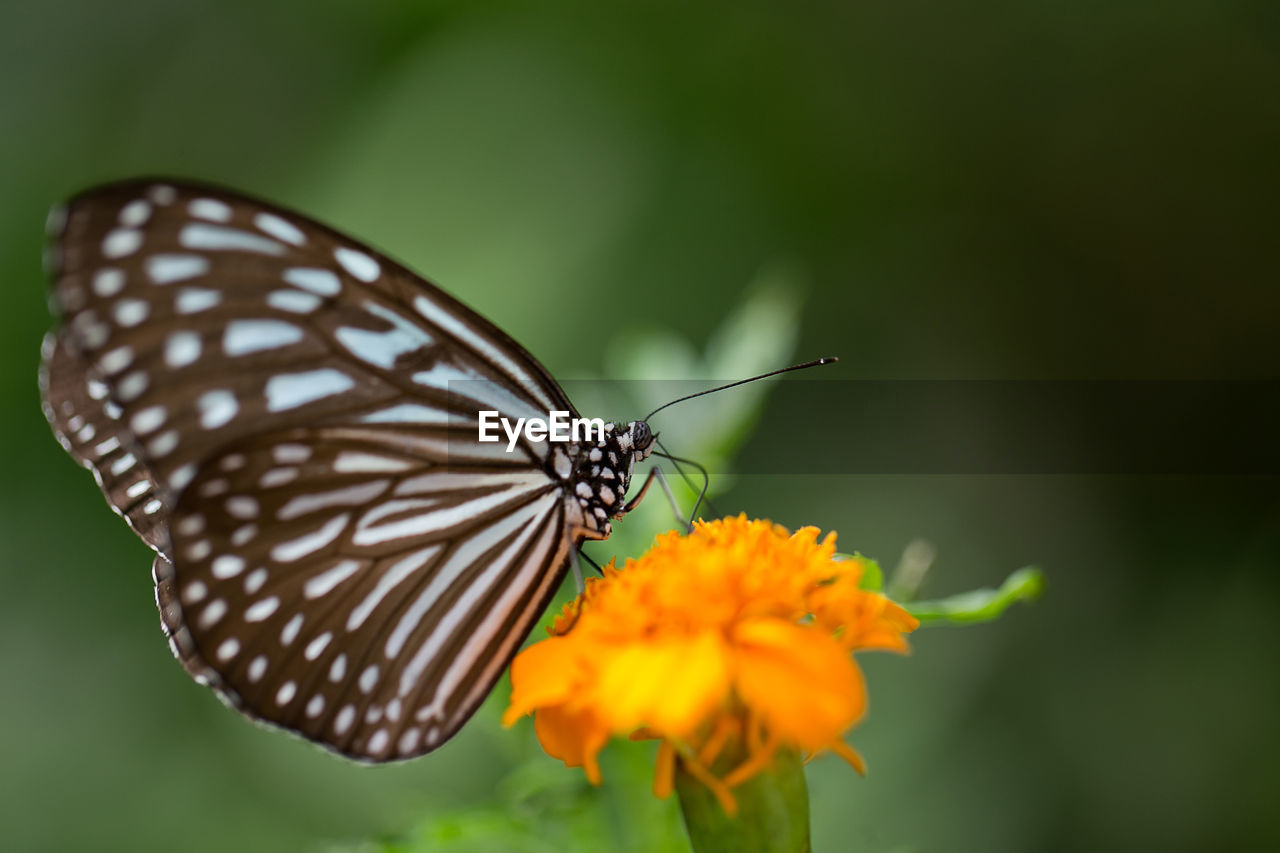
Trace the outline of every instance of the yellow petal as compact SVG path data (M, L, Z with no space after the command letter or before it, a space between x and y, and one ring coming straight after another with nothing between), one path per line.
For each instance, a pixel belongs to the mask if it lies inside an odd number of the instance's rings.
M735 628L734 686L741 699L761 720L772 735L806 750L815 750L833 741L862 715L865 709L865 692L861 673L840 644L821 630L773 619L758 619L741 623Z
M624 732L644 724L668 736L682 737L693 731L727 697L729 685L728 651L721 636L717 632L706 631L693 635L682 635L632 643L612 650L602 665L591 705L606 716L613 731Z

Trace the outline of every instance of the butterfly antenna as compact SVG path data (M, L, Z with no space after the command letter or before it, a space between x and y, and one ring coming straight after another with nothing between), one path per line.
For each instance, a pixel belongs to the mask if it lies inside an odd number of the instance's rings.
M684 401L781 374L838 362L838 357L825 357L819 359L775 370L713 388L687 395L671 401L650 412L643 420L647 422L657 413L671 406Z
M706 498L710 479L709 472L705 467L696 461L674 456L667 452L665 446L655 439L661 451L654 454L670 461L689 487L693 490L694 486L689 477L680 466L682 462L694 467L702 474L703 483L690 514L690 521L697 519L697 511ZM707 504L714 514L719 515L718 511L713 508L708 499Z

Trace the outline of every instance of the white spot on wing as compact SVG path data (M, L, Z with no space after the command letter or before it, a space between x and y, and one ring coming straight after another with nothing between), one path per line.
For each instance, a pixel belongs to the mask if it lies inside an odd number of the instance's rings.
M195 604L202 600L206 597L208 590L206 585L201 580L192 580L184 589L182 593L182 599L185 604Z
M297 613L289 620L283 628L280 635L280 640L281 644L287 646L292 644L299 634L303 624L304 618L301 613Z
M403 756L414 752L418 747L421 737L421 732L419 728L415 727L411 727L403 732L398 742L398 747L399 751Z
M223 641L219 646L217 650L216 655L219 661L224 662L228 661L235 657L238 653L241 647L239 642L236 638L232 637Z
M293 681L287 681L278 690L276 696L276 703L282 707L290 703L296 695L296 683Z
M111 466L111 472L114 476L118 476L129 470L136 464L137 460L133 454L129 453L122 456L115 460Z
M329 670L329 680L335 683L339 682L345 677L346 667L346 657L345 653L340 653L333 661Z
M277 375L271 377L266 384L267 407L269 411L276 412L290 409L349 390L355 386L354 380L346 374L333 368L323 368L300 373Z
M357 358L383 368L391 368L400 355L416 351L431 345L434 341L425 331L396 313L371 302L366 302L364 306L366 310L389 323L392 329L385 331L376 332L353 327L340 327L334 335L341 344Z
M207 274L210 268L210 261L203 256L188 254L158 254L148 258L145 267L148 275L155 284L166 284Z
M192 462L174 471L169 478L169 486L176 491L180 491L188 485L194 477L196 473L196 465Z
M173 203L177 197L177 193L174 187L162 184L158 184L149 188L147 195L154 203L162 206L166 206Z
M122 371L130 365L134 358L134 352L130 346L121 346L104 354L99 359L99 367L106 375L113 375Z
M413 467L409 461L357 451L341 451L335 459L333 468L338 473L379 473L403 471Z
M231 321L226 328L223 340L223 348L228 356L238 356L258 351L283 347L303 340L303 331L291 323L279 320L248 319Z
M314 311L321 303L321 299L314 294L288 289L283 289L270 292L267 297L267 303L272 307L292 313L305 314Z
M335 258L344 269L354 277L365 282L372 282L378 278L381 273L381 268L377 261L364 252L346 247L338 247L334 253Z
M114 317L119 324L126 327L133 327L144 321L149 313L149 304L141 299L121 299L114 305Z
M166 340L165 345L164 357L167 365L172 368L180 368L194 363L199 357L201 353L201 338L198 333L191 331L178 331L170 334Z
M118 397L125 402L130 402L143 394L148 386L148 378L146 373L141 370L135 370L121 379L116 389Z
M389 738L387 731L384 729L378 729L370 738L368 744L368 751L372 754L376 754L380 753L386 748Z
M130 419L130 426L137 435L144 435L157 429L164 423L167 417L167 412L164 406L154 404L139 411Z
M349 513L332 518L318 529L292 540L281 543L271 549L271 558L278 562L292 562L322 549L338 538L349 520Z
M228 498L225 504L226 511L235 518L246 520L256 518L259 512L259 504L254 498L242 495Z
M246 594L252 595L259 591L265 583L268 577L268 573L265 568L259 567L250 572L245 578L243 586Z
M193 287L186 287L179 290L175 302L175 306L178 313L183 314L192 314L206 310L219 304L221 300L221 294L217 291L205 288Z
M277 610L279 603L279 599L273 595L254 603L246 611L244 617L245 621L252 622L259 622L264 620Z
M211 572L214 577L220 579L229 579L238 575L245 569L245 561L237 555L219 555L211 562Z
M342 561L325 571L307 580L304 586L304 594L306 598L313 599L322 597L330 592L341 583L349 578L360 569L361 565L360 561L348 559Z
M184 248L217 251L246 251L269 255L280 255L286 253L286 247L277 241L249 232L238 229L200 223L185 225L179 235L179 242Z
M226 602L222 599L216 599L207 604L198 619L198 625L202 628L206 629L217 623L225 614L227 610Z
M179 442L179 436L176 430L169 430L152 439L147 446L148 451L153 457L160 458L166 456L176 448Z
M261 212L255 216L254 223L260 230L275 238L297 246L305 245L305 235L297 226L274 214L267 212Z
M146 200L138 199L124 205L119 214L119 222L122 226L131 227L138 227L145 223L151 215L152 207Z
M238 412L239 408L235 395L228 389L215 389L206 392L197 399L197 406L200 411L200 423L206 429L214 429L222 426L230 422Z
M228 204L219 200L206 198L200 198L189 202L188 211L191 216L212 221L221 222L231 221L232 209Z
M247 677L251 683L255 683L259 681L265 673L268 661L266 657L262 655L257 655L250 663L247 670Z
M297 287L321 296L335 296L341 291L341 283L337 275L328 269L299 267L287 269L283 275L284 281Z
M277 444L272 451L272 456L278 464L298 464L306 461L311 457L312 451L309 445L293 443Z
M125 275L122 270L114 268L104 268L95 273L92 284L93 292L102 297L110 297L115 295L123 289L125 282Z
M416 403L402 403L387 408L374 411L361 417L360 421L364 423L414 423L440 425L469 425L474 423L473 419L461 414Z
M109 232L104 238L102 245L102 254L108 258L119 258L135 253L142 243L142 235L140 231L128 228L118 228Z
M304 657L309 661L313 661L319 657L332 638L332 632L326 632L312 639L304 649Z
M344 735L351 727L355 720L356 712L356 708L351 704L347 704L340 709L333 722L333 728L336 735Z

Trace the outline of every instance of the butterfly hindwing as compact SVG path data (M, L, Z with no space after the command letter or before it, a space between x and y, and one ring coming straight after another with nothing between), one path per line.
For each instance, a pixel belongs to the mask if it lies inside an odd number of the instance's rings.
M449 680L466 679L481 699L514 650L489 641L470 651L465 646L481 637L503 638L535 616L564 572L563 513L557 488L543 476L520 468L459 472L373 444L328 440L320 431L258 438L205 467L175 511L172 538L180 572L174 590L187 616L179 647L189 647L188 668L208 667L205 677L237 707L347 754L371 760L409 757L444 741L476 707ZM474 672L476 661L498 665L482 682L487 665Z

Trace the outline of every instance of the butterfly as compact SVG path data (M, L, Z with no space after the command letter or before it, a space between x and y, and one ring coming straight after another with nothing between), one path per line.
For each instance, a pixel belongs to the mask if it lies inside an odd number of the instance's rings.
M547 370L507 334L441 289L375 250L304 216L227 190L168 180L134 180L91 189L49 214L51 306L62 321L42 345L42 406L60 444L94 476L111 506L154 551L155 598L172 651L191 676L249 718L288 730L348 758L371 763L407 759L434 750L456 733L490 691L560 584L584 540L603 540L645 492L626 500L635 465L650 456L655 439L645 420L608 425L592 441L557 442L523 433L513 446L478 441L478 418L485 410L513 420L576 410Z

